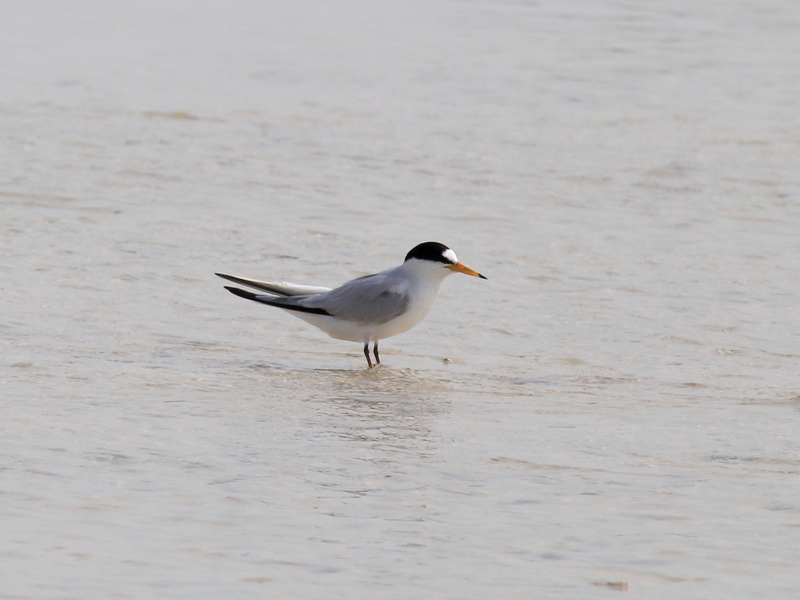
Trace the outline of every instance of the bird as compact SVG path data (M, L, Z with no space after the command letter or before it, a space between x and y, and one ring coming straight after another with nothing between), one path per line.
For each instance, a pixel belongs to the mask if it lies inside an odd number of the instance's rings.
M408 252L402 264L390 269L351 280L334 289L318 286L300 285L283 282L260 281L216 272L220 278L267 293L255 293L236 287L224 286L229 292L246 299L282 309L316 327L336 339L361 343L369 370L373 368L368 345L372 342L375 366L381 363L378 345L380 340L408 331L419 323L431 309L444 279L455 272L483 279L487 278L459 261L454 251L442 243L429 241L417 245Z

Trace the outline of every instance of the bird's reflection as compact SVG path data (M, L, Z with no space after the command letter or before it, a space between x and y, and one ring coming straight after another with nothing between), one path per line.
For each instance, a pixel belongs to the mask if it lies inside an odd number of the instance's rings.
M392 463L406 460L415 456L422 458L431 454L436 447L435 423L448 411L455 390L452 385L423 370L399 369L383 365L373 370L331 369L297 370L291 369L278 369L266 364L248 366L248 371L260 373L259 378L268 372L271 390L282 389L286 397L293 397L292 402L304 404L302 409L296 405L292 412L303 423L298 424L309 441L339 444L345 442L359 444L360 448L341 449L349 452L358 451L364 460Z
M377 452L418 454L430 452L434 442L431 432L432 422L448 407L447 390L442 384L428 379L421 373L405 369L381 368L375 371L351 371L327 372L328 383L327 392L308 399L314 402L324 419L328 433L340 439L365 444Z

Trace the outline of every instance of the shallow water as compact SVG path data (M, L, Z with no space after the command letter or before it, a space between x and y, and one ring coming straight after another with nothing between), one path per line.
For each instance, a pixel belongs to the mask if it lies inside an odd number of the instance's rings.
M798 8L795 3L569 2L264 3L240 1L217 6L186 3L15 5L0 23L1 160L0 277L6 308L0 343L3 420L0 465L3 598L331 597L520 598L606 597L627 591L651 598L794 598L800 585L800 474L798 350L800 179ZM213 271L331 286L397 264L412 245L428 239L443 241L490 280L451 277L423 325L380 346L385 365L367 372L359 346L330 340L300 321L230 296Z

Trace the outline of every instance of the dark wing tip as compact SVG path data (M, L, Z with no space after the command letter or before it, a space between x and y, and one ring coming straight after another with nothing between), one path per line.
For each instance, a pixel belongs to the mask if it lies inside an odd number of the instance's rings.
M303 312L330 316L334 316L324 309L315 307L308 307L297 304L287 304L283 301L277 299L273 299L263 295L260 296L251 292L234 287L228 286L224 286L225 289L237 296L272 306L298 312Z
M481 274L479 274L479 278L486 280L488 279L488 278Z
M257 300L256 294L250 292L242 289L229 286L224 286L224 288L235 295L251 300Z

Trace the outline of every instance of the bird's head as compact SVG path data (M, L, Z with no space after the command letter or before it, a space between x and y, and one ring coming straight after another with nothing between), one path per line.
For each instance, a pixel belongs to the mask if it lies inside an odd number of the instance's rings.
M441 273L446 275L456 272L484 279L488 279L482 275L459 261L454 251L445 245L437 242L426 242L418 245L411 250L405 257L405 263L412 261L418 261L428 269L447 269L450 271Z

